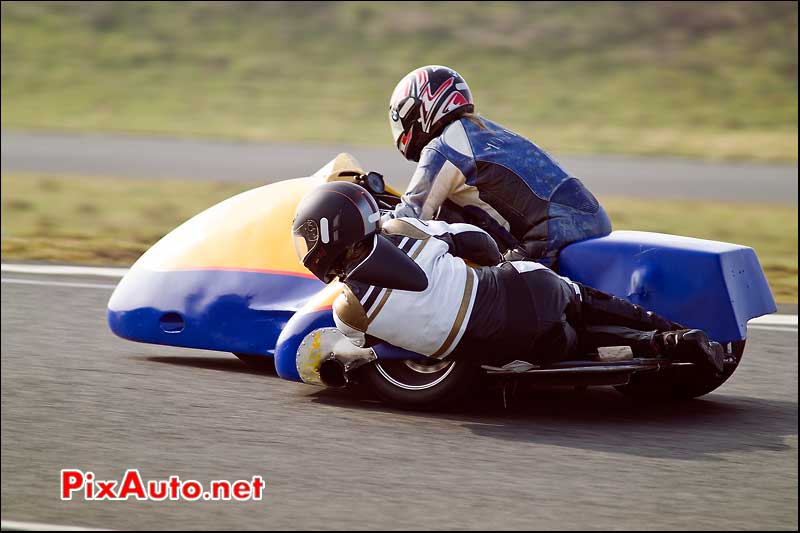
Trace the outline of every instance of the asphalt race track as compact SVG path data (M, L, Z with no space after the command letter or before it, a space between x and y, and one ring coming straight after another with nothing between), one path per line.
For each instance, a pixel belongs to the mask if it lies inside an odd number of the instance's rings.
M383 173L390 184L404 189L415 167L390 146L388 129L384 148L343 145L286 144L276 143L264 144L210 140L127 136L85 135L2 131L2 173L15 172L66 175L96 175L135 178L168 178L207 179L261 183L309 175L341 152L351 152L365 168ZM616 156L568 156L553 154L566 170L579 178L597 195L619 195L639 197L708 199L724 201L771 202L798 205L798 164L759 164L740 162L710 162L663 158L643 158Z
M388 528L551 529L798 529L798 342L797 329L752 329L744 361L730 382L704 399L663 407L638 406L609 389L542 391L515 399L507 410L494 392L459 412L431 414L396 411L346 393L318 389L249 370L230 354L136 344L116 338L105 326L105 306L115 280L2 273L2 519L102 528L288 529ZM139 468L144 478L243 479L260 473L268 482L261 502L109 502L59 501L59 472L63 467L90 470L100 479L119 479L127 468Z

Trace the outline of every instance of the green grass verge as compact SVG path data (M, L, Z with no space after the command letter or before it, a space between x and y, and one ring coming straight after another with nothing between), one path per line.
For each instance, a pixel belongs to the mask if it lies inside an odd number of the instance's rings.
M389 145L386 105L395 83L412 68L426 64L447 64L459 70L470 83L480 111L556 152L662 154L731 159L797 160L797 2L465 2L457 4L428 2L2 2L2 127L234 137L279 141L326 141Z
M48 261L111 265L129 265L158 239L189 217L218 202L251 186L198 181L136 180L18 175L2 175L2 259ZM656 202L638 199L612 197L601 199L610 213L615 229L634 229L669 233L738 243L753 247L757 252L776 298L781 302L797 302L797 269L798 237L797 208L779 205L739 204L684 201Z

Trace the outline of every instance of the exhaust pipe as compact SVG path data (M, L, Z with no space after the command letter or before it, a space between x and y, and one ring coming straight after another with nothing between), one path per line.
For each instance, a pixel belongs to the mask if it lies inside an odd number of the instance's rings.
M298 347L296 363L299 374L304 383L337 388L345 387L349 381L347 373L362 365L378 359L372 349L355 347L337 328L320 328L307 334Z
M323 384L329 387L336 388L341 388L346 386L349 380L346 373L345 365L340 361L332 357L322 362L319 368L319 375Z

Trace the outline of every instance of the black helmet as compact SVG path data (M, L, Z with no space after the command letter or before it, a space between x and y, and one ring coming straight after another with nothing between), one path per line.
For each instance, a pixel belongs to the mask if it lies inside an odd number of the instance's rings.
M380 211L373 197L363 188L352 183L339 181L326 183L314 189L303 198L296 209L292 227L296 253L304 266L326 284L343 274L349 279L387 288L417 291L427 288L427 277L417 264L389 240L379 234ZM370 251L345 273L343 271L348 254L359 242L368 245Z
M431 65L416 69L404 77L397 85L390 99L389 112L390 124L395 144L407 160L418 161L422 150L431 140L440 134L444 127L467 113L475 111L471 93L465 81L456 71L444 66Z

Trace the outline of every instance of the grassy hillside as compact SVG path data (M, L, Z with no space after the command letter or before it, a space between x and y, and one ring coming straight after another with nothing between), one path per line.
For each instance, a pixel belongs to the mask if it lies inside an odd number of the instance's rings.
M2 127L146 132L300 141L336 141L389 144L385 111L391 90L402 75L418 65L444 63L458 69L470 84L481 112L531 137L555 152L610 152L684 155L717 158L797 160L797 4L793 2L441 2L2 2Z

